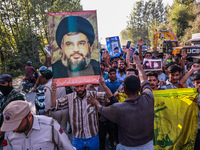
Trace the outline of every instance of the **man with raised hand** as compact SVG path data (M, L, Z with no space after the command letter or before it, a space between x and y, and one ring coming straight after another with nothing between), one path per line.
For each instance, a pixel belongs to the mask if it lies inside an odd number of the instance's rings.
M99 120L98 116L98 112L95 106L90 103L86 102L89 95L91 95L98 99L101 102L108 101L106 92L90 91L86 89L86 85L80 85L74 86L75 90L73 93L68 94L60 99L56 99L56 92L57 86L56 88L56 83L52 83L52 87L51 106L56 108L57 109L63 109L68 108L69 112L69 118L72 130L73 138L73 146L77 148L77 149L81 149L98 150L99 148L98 124L98 120Z
M117 145L117 150L128 149L134 148L135 149L145 149L152 150L154 149L153 145L154 123L154 98L151 87L143 70L139 59L136 55L133 58L137 68L139 72L139 78L134 75L128 75L124 80L124 90L128 97L128 99L121 103L116 103L108 107L105 107L100 104L98 100L91 96L88 98L88 102L89 102L96 106L100 114L112 121L118 124L118 131L119 135L118 136L120 144ZM139 90L141 94L139 96Z

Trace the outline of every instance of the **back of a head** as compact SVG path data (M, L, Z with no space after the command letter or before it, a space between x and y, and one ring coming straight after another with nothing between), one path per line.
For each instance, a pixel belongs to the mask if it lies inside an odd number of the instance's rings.
M174 64L174 65L169 66L167 70L168 70L168 73L172 73L179 72L179 74L182 70L181 67L177 66L179 65Z
M138 76L138 70L134 68L128 68L126 71L126 72L131 71L131 72L134 71L136 73L134 74Z
M44 77L48 80L52 78L53 76L53 74L51 70L46 69L44 72Z
M125 77L124 81L124 85L126 94L130 94L133 95L137 93L138 93L138 92L140 88L140 80L137 76L133 75L129 75Z

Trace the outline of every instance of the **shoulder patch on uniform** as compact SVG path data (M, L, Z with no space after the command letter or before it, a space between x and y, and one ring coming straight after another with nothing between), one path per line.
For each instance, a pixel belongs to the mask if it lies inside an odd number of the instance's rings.
M61 135L63 132L63 131L61 127L60 127L59 131Z
M44 93L45 92L48 90L44 89Z
M7 140L3 140L2 145L3 146L7 146Z

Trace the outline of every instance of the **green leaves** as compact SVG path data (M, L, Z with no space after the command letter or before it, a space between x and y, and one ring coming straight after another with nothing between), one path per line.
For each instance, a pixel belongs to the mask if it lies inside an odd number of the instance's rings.
M186 30L189 26L190 28L189 21L190 21L194 19L194 14L191 12L189 7L185 5L176 4L171 13L170 19L172 28L175 33L179 39L180 40L181 40L185 33L185 28Z
M161 24L165 23L166 19L165 12L166 14L166 8L164 8L163 2L162 0L158 0L154 1L150 0L146 2L142 0L141 0L137 2L136 1L135 7L134 7L132 12L129 17L130 19L128 22L127 29L130 40L131 39L135 42L133 43L138 43L139 39L143 38L146 44L150 45L150 42L152 38L150 36L152 31L153 33L154 31L155 30L151 28L156 26L153 25L159 26Z
M9 0L3 1L0 1L0 61L1 73L9 73L12 75L12 69L18 69L22 72L24 72L24 68L28 60L32 60L34 67L38 68L41 64L45 64L46 60L45 59L46 52L44 51L44 47L48 45L48 36L47 23L46 12L57 12L74 11L78 11L82 10L82 6L80 4L80 0Z

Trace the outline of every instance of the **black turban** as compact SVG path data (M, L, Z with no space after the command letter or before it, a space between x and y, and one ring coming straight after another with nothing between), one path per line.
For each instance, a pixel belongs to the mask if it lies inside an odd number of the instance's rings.
M56 31L56 41L59 47L61 48L61 43L64 35L65 35L71 32L75 32L82 33L86 35L89 41L91 47L94 41L95 36L93 27L90 22L86 19L82 17L78 16L68 16L62 20L58 26L57 30Z

